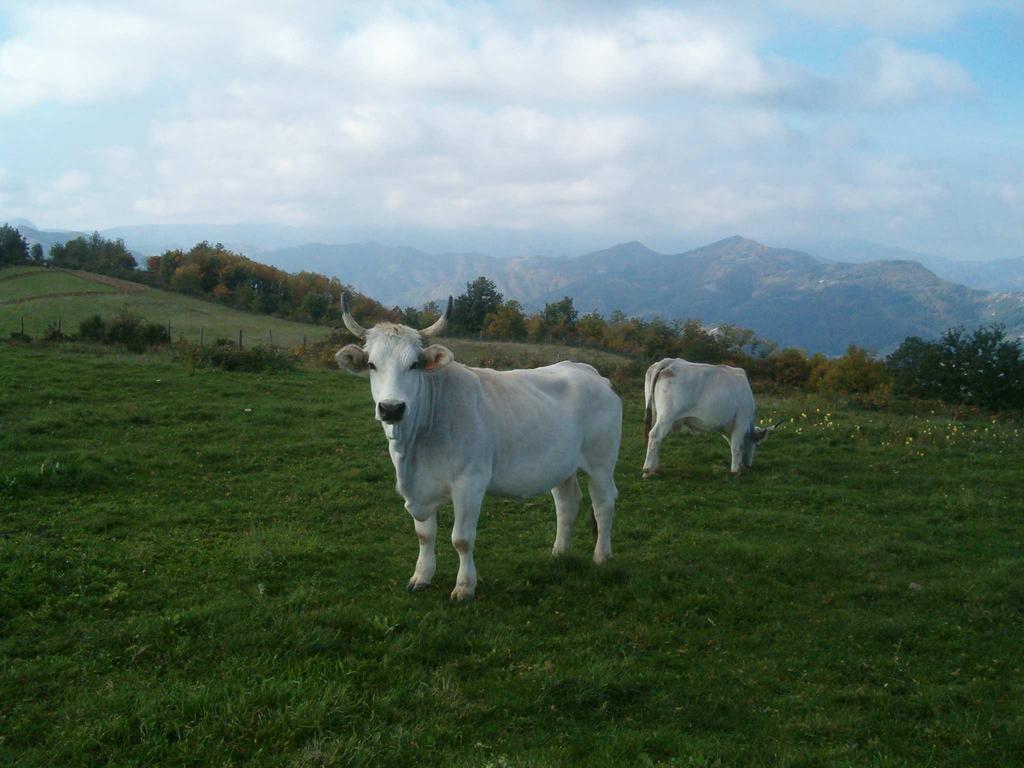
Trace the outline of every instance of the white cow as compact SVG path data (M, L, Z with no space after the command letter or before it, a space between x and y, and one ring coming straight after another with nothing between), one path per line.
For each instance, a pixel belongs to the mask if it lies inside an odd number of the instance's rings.
M659 472L659 445L671 431L704 432L720 432L731 445L731 472L739 473L742 467L751 467L756 448L778 424L768 427L756 426L754 399L745 371L737 367L696 363L676 358L666 358L650 366L645 375L645 435L648 445L642 476L647 478Z
M340 366L355 373L368 371L377 420L381 421L396 474L396 488L414 520L420 554L408 586L411 591L429 587L435 571L436 510L449 498L454 504L454 522L451 539L461 561L451 599L464 600L474 597L477 576L472 553L483 496L532 497L550 491L554 497L557 524L553 555L568 552L581 498L577 471L587 472L597 534L593 558L599 564L611 556L611 527L617 491L613 477L621 436L621 400L593 367L570 361L532 370L499 371L469 367L455 361L451 350L439 345L425 345L428 336L442 332L452 309L451 297L443 317L424 331L393 323L381 323L369 329L362 328L349 313L347 296L342 297L343 320L352 333L365 340L364 348L349 344L335 355Z

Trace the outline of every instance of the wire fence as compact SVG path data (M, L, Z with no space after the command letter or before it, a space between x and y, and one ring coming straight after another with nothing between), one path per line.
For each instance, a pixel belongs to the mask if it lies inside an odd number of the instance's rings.
M441 340L454 351L457 359L469 365L507 369L519 367L528 368L569 360L588 363L603 371L630 361L628 357L578 344L537 343L452 336ZM186 342L204 347L225 344L242 349L260 347L306 353L318 347L320 343L328 340L335 329L326 326L321 333L275 328L212 326L199 326L187 323L179 325L166 320L162 325L172 343ZM58 339L74 338L79 332L79 323L70 321L61 316L48 320L37 317L21 316L8 325L10 333L20 333L24 337L34 339L53 338L54 331ZM339 347L354 340L336 338L335 345Z

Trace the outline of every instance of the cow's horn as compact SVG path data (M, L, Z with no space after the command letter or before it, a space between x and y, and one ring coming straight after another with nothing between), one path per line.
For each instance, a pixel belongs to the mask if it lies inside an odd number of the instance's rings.
M771 426L769 429L773 430L785 422L785 419L782 419Z
M342 320L351 333L359 338L365 338L367 331L355 321L351 314L349 307L349 296L347 292L343 292L341 298Z
M449 296L446 309L442 315L431 325L420 332L425 336L429 336L441 334L446 326L452 311L453 301L452 296Z

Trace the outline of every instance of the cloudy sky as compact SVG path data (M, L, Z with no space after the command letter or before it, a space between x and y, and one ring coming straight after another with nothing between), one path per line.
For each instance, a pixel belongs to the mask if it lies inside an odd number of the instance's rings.
M739 233L780 246L825 238L855 237L958 258L1024 256L1024 4L1017 0L892 0L638 3L614 2L199 2L0 2L0 219L26 217L40 226L89 229L142 223L275 223L325 231L358 228L449 233L477 230L534 234L532 249L546 237L596 245L636 239L668 252Z

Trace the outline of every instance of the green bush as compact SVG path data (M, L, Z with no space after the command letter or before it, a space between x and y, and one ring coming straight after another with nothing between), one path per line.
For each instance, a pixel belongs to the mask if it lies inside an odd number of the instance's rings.
M232 342L219 338L212 346L202 346L188 342L181 342L175 346L175 359L185 363L190 370L198 367L215 368L228 371L251 372L257 373L285 371L294 369L294 360L289 354L273 348L261 346L240 349Z
M106 344L122 346L131 352L140 352L169 343L170 339L166 327L160 324L148 322L124 308L111 320L106 320L99 315L94 315L82 321L79 326L79 338Z
M101 316L97 314L82 321L79 327L79 338L86 340L97 341L102 343L106 343L106 332L107 324Z
M1024 408L1024 349L1020 340L1007 339L1003 326L994 324L977 328L969 334L961 327L948 329L937 342L927 342L918 337L909 337L886 359L886 367L894 382L894 390L901 395L990 408Z

